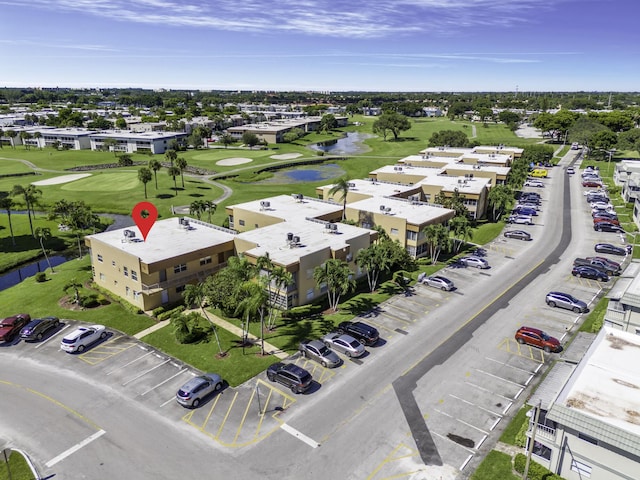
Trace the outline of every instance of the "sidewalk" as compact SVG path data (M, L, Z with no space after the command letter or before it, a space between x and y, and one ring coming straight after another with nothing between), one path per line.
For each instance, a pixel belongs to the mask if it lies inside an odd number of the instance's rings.
M216 326L224 329L241 338L243 333L241 328L236 326L231 323L208 312L208 317ZM164 320L134 335L135 338L139 339L168 325L170 320ZM287 359L290 355L265 341L264 346L266 352L281 359ZM254 335L248 333L248 339L260 346L260 339ZM200 309L184 310L184 313L187 314L193 312L197 313L202 316Z

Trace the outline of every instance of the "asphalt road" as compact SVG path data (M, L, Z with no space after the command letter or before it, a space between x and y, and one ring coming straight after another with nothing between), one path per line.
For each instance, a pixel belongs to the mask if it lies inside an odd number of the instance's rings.
M194 372L126 338L114 336L81 356L63 354L56 346L62 332L40 347L20 343L0 348L0 439L30 452L43 475L64 478L129 478L134 479L190 477L217 478L320 478L379 479L396 477L430 479L466 478L493 444L552 358L535 349L519 347L513 340L513 332L521 324L539 325L562 340L579 324L579 316L544 306L544 296L551 288L564 289L588 301L600 292L600 284L566 276L572 253L587 254L596 237L611 239L590 231L578 177L565 176L563 167L555 167L544 191L543 211L534 226L525 228L535 237L532 242L498 238L488 248L489 271L448 267L443 274L455 281L458 290L444 293L419 284L411 296L394 298L365 320L378 326L384 340L361 360L349 361L330 371L300 359L292 360L312 370L317 383L311 394L295 396L266 381L263 375L235 389L228 389L195 411L187 411L172 401L177 387ZM562 163L567 164L575 155L571 151Z

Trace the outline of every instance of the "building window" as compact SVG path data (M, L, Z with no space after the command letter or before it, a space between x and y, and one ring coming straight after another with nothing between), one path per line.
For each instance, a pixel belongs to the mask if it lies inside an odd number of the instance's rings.
M176 288L176 293L181 293L185 291L186 287L186 285L182 285L177 287Z
M239 220L239 224L240 226L244 226L245 225L245 221L243 220Z
M309 300L313 299L314 295L314 290L315 289L311 288L309 290L308 288L306 295L306 299Z
M306 272L306 278L308 279L312 279L313 277L314 269L307 269Z
M125 277L128 277L129 275L128 267L123 267L123 273Z
M137 301L140 297L141 296L141 292L134 290L133 293L133 299Z
M592 444L597 445L598 445L598 440L585 434L579 432L578 434L578 438Z
M125 288L125 294L128 298L130 295L130 289L127 285Z
M131 270L131 279L135 281L137 281L138 280L138 276L137 271Z
M218 252L218 265L225 263L225 257L224 252L220 252L219 254Z
M580 476L584 476L585 477L590 478L592 469L592 467L588 465L581 462L579 462L574 459L571 463L571 471L573 471L578 472Z
M174 266L174 273L176 273L176 274L187 270L187 268L186 264L181 264Z
M105 281L106 279L105 275L104 273L100 273L99 275L99 279L102 281Z
M208 257L200 258L199 264L200 262L200 266L207 265L205 264L210 264L212 263L212 259L210 256L206 256Z
M411 231L407 231L407 240L411 240L413 241L417 240L418 236L418 233L416 232Z
M367 222L362 222L361 227L367 229L372 229L372 224Z
M102 263L103 262L103 258L102 255L98 254L97 253L97 258L98 262Z
M398 229L396 228L391 228L390 233L392 235L398 235Z
M545 459L545 460L550 461L551 459L551 449L545 445L539 442L535 441L534 444L533 450L533 454Z
M116 263L115 260L112 260L112 267L116 267Z

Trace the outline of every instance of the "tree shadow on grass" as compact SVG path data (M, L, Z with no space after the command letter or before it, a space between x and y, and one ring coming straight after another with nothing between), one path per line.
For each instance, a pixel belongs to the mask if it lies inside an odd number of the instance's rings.
M378 302L370 298L365 297L353 298L355 299L350 300L343 305L343 308L348 311L354 316L358 316L371 311L378 308Z
M191 197L197 198L204 197L204 195L199 193L192 193L188 195Z
M174 195L170 194L158 194L157 193L156 198L161 199L169 199L174 197Z

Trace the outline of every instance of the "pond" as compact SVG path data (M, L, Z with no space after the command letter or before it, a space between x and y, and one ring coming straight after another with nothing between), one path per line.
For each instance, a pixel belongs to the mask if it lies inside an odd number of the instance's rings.
M34 275L39 272L45 272L50 273L49 265L45 259L44 259L28 264L0 275L0 291L1 291L16 285L25 279ZM54 268L69 260L71 258L59 255L49 256L49 261Z
M304 182L317 182L331 179L339 177L345 174L345 172L340 165L334 164L322 164L320 165L312 165L289 168L272 172L273 176L271 178L257 182L255 184L288 184Z
M368 146L363 143L366 139L374 137L374 135L366 133L356 132L350 132L345 135L347 136L337 139L333 139L328 141L310 145L309 147L314 150L321 151L337 155L338 154L347 155L364 153L370 150Z

